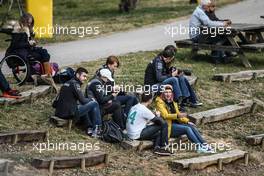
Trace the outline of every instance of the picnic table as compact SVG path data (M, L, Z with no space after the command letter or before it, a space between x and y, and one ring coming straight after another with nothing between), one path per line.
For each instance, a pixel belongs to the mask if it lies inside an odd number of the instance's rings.
M190 46L193 50L192 49L193 54L196 54L199 49L210 50L232 51L238 53L245 67L251 67L251 65L248 60L245 56L244 52L263 52L264 50L264 39L262 33L263 31L264 33L264 24L250 24L238 23L234 23L228 28L226 28L226 32L225 32L221 34L215 34L218 35L223 35L223 37L226 37L231 45L218 45L214 44L198 43L193 43L190 39L188 40L175 41L177 47L182 48L190 48Z

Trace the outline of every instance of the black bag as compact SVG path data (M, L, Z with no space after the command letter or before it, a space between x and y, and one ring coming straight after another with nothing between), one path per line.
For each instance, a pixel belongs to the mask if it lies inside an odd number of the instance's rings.
M104 121L103 123L102 130L103 128L102 134L102 138L105 142L114 143L119 143L123 141L123 133L120 127L116 123L111 120L107 120L109 121Z
M53 77L55 83L63 84L64 83L70 80L74 77L75 73L75 71L70 67L68 67L59 72L54 76Z

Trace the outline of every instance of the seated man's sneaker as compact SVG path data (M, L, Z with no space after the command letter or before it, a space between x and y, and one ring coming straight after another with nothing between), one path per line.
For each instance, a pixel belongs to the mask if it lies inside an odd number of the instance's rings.
M162 156L170 156L171 154L171 152L170 151L165 149L165 148L156 147L153 152L155 154Z

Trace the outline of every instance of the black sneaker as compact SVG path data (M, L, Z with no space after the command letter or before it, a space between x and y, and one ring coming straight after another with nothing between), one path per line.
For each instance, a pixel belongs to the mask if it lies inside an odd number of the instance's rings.
M163 148L155 148L153 153L161 156L170 156L171 154L171 152Z

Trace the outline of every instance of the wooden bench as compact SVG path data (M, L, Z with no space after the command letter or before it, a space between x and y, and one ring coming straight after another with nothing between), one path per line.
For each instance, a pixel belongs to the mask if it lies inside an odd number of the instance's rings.
M51 87L50 86L46 86L42 85L44 86L40 86L34 87L34 88L24 92L21 92L21 96L22 95L19 99L10 98L6 98L0 97L0 105L4 105L5 106L13 104L21 103L26 101L30 101L30 103L33 103L34 99L38 97L43 96L47 94L51 91Z
M34 158L32 162L32 165L35 167L39 169L49 169L49 172L51 176L52 174L54 169L60 169L73 168L80 167L84 172L86 167L108 164L108 154L98 151L94 151L87 154L85 154L77 156L68 156L52 157L43 159L41 158Z
M26 130L22 131L13 132L5 133L0 133L0 144L6 143L10 143L15 144L22 142L26 142L43 141L47 141L48 137L48 133L47 131L33 130Z
M246 52L263 52L264 50L264 43L256 43L252 44L247 44L241 45L242 50Z
M251 145L262 145L263 150L264 148L264 134L258 134L260 135L255 135L247 136L246 138L246 142Z
M253 103L253 101L245 101L245 102L238 104L226 106L218 108L205 111L192 114L189 115L189 117L191 121L198 125L203 124L219 121L225 120L246 114L252 112L254 112L257 105L256 103Z
M245 56L241 47L237 46L231 46L215 45L211 44L197 43L192 42L190 39L186 39L186 40L175 41L177 47L180 48L191 48L192 50L192 57L196 55L197 55L198 50L217 50L224 51L235 52L239 53L240 59L241 59L244 66L247 67L251 67L251 65L248 60ZM253 52L256 52L252 50L250 50Z
M220 170L223 170L223 164L227 164L237 160L240 159L244 159L245 166L246 165L248 165L249 156L247 152L239 150L230 150L232 151L227 151L222 153L205 156L201 156L193 158L179 160L175 160L170 162L170 167L171 165L172 169L185 169L196 170L200 170L212 165L216 165L217 163L219 171Z
M199 43L195 43L190 40L191 39L185 39L187 40L183 40L175 41L177 47L180 48L190 48L194 50L196 53L198 49L199 50L216 50L227 51L236 52L240 52L240 47L229 46L217 45L209 44Z
M128 150L131 149L138 151L141 151L152 148L153 146L153 142L148 140L141 140L143 141L137 140L126 140L121 142L121 145L123 148ZM179 138L171 138L169 142L175 143L179 143L180 141L182 142L186 142L188 139L186 135L184 135Z
M66 126L68 127L68 131L71 131L72 126L73 122L73 120L71 119L67 119L69 120L64 119L54 116L50 116L50 122L58 127L62 127Z
M247 71L243 71L235 73L225 73L217 74L213 76L213 80L221 81L225 82L229 82L230 83L234 81L241 81L250 80L258 78L263 78L264 76L264 70L249 70Z
M14 166L14 162L10 160L6 159L0 159L0 175L3 176L8 176L9 169L10 170L12 170Z

